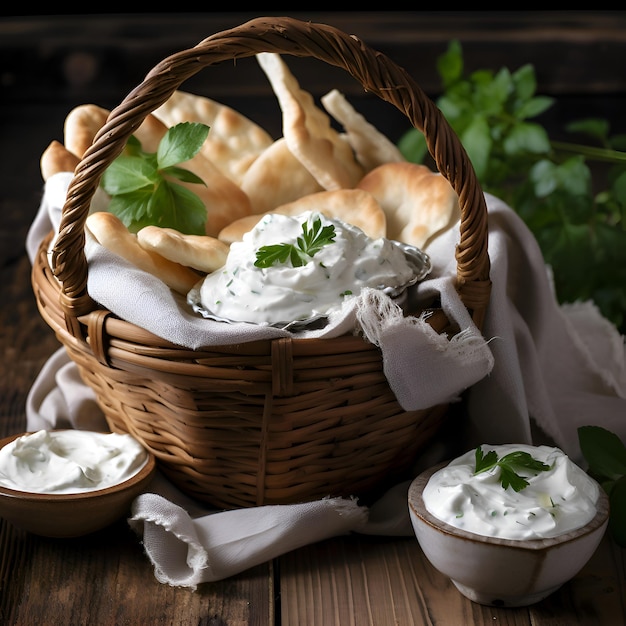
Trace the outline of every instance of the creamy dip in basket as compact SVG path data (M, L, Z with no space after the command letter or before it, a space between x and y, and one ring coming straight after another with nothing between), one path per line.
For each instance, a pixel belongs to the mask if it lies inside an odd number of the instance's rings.
M36 493L65 494L93 491L121 483L139 472L148 460L147 451L131 435L74 430L41 431L19 437L0 449L0 485L11 489Z
M475 450L469 451L433 474L423 492L423 500L427 510L437 518L455 527L481 535L518 540L554 537L583 526L595 516L600 486L558 448L548 446L508 445L481 445L483 453L494 450L500 458L513 451L525 451L534 458L550 466L550 470L535 472L518 470L519 475L523 476L530 484L517 492L510 486L504 489L501 482L501 468L497 467L475 475Z
M225 266L205 278L200 289L200 299L203 306L214 315L226 320L268 324L313 318L340 307L345 299L359 294L363 288L401 287L415 279L415 270L400 246L385 238L371 239L358 228L315 212L306 212L298 216L271 214L263 217L254 229L244 234L242 242L232 242ZM277 263L269 267L255 267L259 248L280 244L296 245L303 234L303 223L311 227L316 219L320 219L322 227L333 224L335 231L334 241L322 246L304 265L295 267L289 262Z

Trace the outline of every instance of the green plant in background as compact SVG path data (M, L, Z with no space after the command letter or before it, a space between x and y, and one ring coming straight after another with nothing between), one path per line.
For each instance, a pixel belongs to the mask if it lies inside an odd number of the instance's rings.
M608 430L598 426L587 425L578 428L578 436L581 450L589 466L588 473L598 481L609 496L610 510L609 529L617 543L626 548L626 445L613 433Z
M461 44L455 40L450 42L447 52L437 60L443 88L437 104L464 145L484 190L502 199L518 213L537 239L546 263L552 268L557 299L560 303L593 300L605 317L614 323L622 334L626 334L626 135L610 136L609 122L599 119L580 120L569 125L565 130L587 138L593 145L552 141L543 125L532 120L550 108L554 102L552 98L536 95L536 78L533 66L526 65L513 72L504 67L498 71L478 70L465 78ZM407 160L420 163L429 158L423 134L411 128L397 143ZM589 163L601 164L602 172L591 171Z

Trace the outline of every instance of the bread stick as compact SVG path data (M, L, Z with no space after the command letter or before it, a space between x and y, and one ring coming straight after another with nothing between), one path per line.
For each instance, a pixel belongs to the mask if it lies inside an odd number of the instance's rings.
M169 260L208 274L220 268L225 264L229 250L229 246L218 239L210 236L184 234L174 229L150 225L145 227L138 231L137 236L138 243L143 249L157 253Z
M130 232L119 218L112 213L104 212L96 212L87 216L86 227L100 244L112 252L130 262L140 269L152 274L163 281L173 290L182 295L186 295L191 288L201 279L201 275L190 268L173 262L154 252L146 250L139 245L136 235Z

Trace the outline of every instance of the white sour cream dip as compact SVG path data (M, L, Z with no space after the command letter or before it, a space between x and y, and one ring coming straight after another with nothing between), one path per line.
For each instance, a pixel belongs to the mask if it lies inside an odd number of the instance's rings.
M513 445L485 445L481 446L484 455L493 449L500 458L511 452L524 451L551 468L546 471L535 472L515 470L530 483L517 493L511 487L503 488L500 480L501 470L497 467L475 475L475 450L469 451L433 474L423 492L423 500L427 510L437 518L457 528L485 536L518 540L537 539L554 537L583 526L595 516L600 486L558 448L547 446Z
M123 482L138 472L147 462L148 454L138 441L128 434L104 433L76 430L51 431L41 430L17 438L0 449L0 485L15 490L51 494L67 494L98 490Z
M242 241L231 243L225 267L206 276L200 288L200 302L213 314L227 320L269 324L308 319L338 309L346 298L358 295L363 288L401 287L415 278L415 268L411 266L402 250L390 240L383 238L373 240L358 228L336 219L328 218L319 213L309 211L297 216L270 214L263 217L252 230L243 235ZM321 219L322 227L332 224L335 228L335 238L333 242L323 246L304 266L294 267L288 262L262 268L254 266L260 247L286 243L295 245L303 233L302 224L308 221L309 227L317 217Z

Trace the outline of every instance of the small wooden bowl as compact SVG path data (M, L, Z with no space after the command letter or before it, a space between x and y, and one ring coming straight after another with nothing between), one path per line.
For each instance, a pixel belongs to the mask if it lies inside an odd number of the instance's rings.
M0 516L15 526L34 534L47 537L60 538L79 537L99 530L115 522L129 513L132 501L146 488L152 479L156 470L155 456L148 452L148 460L139 472L123 482L103 489L72 494L51 494L27 492L0 486ZM19 433L0 440L0 449L19 437L30 433Z

